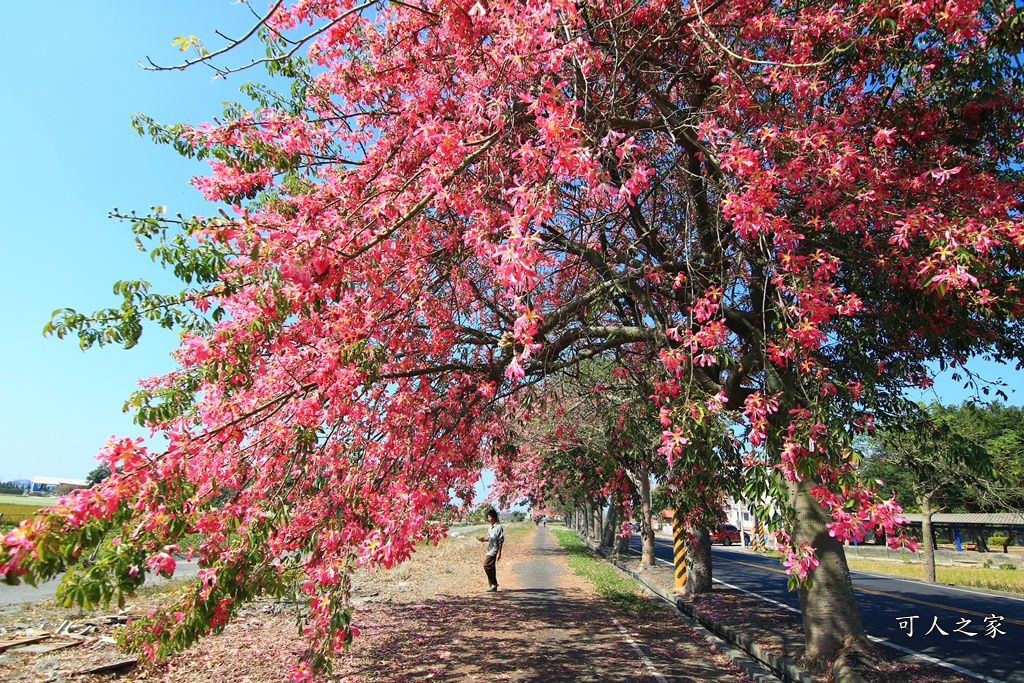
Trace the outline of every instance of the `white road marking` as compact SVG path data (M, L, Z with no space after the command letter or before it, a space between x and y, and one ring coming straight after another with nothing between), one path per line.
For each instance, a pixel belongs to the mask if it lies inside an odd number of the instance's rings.
M719 583L729 588L748 594L792 612L800 613L799 609L751 591L739 587L720 580L720 579L712 578L714 582Z
M626 640L633 648L651 675L660 683L667 683L667 681L657 670L651 661L643 652L626 629L622 626L618 620L613 618L613 623L615 624Z
M979 679L988 683L1005 683L1005 682L967 669L917 651L895 644L888 640L868 635L870 639L929 662ZM798 609L762 595L714 578L713 581L740 592L748 594L792 612L801 613ZM964 592L972 592L968 589L964 589L947 586L938 586L951 590L958 590ZM878 574L883 577L893 579L898 579L901 577L893 577L888 575ZM658 557L659 561L671 566L672 564ZM866 572L862 570L855 570L860 573L867 574L875 574L872 572ZM1022 599L1005 596L1016 601ZM640 555L640 552L630 549L635 554Z
M674 563L665 560L661 558L656 558L656 562L659 562L665 565L670 567L674 567ZM630 547L628 551L636 555L640 556L643 554L639 551L634 550Z
M1004 681L986 676L930 656L893 643L885 639L872 636L868 636L872 641L877 642L922 659L936 665L951 669L960 673L974 677L989 683L1005 683Z
M875 642L881 643L934 664L974 677L989 683L1004 683L1004 682L944 661L928 655L896 644L886 639L868 635L870 639ZM800 613L800 610L770 598L714 578L713 581L743 593L748 594L792 612Z

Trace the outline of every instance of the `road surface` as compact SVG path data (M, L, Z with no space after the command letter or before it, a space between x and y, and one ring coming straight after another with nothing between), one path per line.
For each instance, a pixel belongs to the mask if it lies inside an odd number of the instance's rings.
M58 577L34 587L24 583L17 586L11 586L0 583L0 606L7 606L37 602L55 596L57 587L62 577ZM173 579L192 578L198 574L198 563L194 561L190 562L179 559ZM148 577L145 585L159 585L167 580L160 577Z
M851 571L859 608L866 631L871 637L997 681L1008 683L1024 683L1024 597L923 582L860 571ZM713 571L716 582L771 599L798 611L799 606L797 594L787 588L788 578L778 559L760 556L737 547L713 547ZM672 562L672 544L668 538L657 538L656 554L660 560ZM639 536L635 534L631 545L639 551Z

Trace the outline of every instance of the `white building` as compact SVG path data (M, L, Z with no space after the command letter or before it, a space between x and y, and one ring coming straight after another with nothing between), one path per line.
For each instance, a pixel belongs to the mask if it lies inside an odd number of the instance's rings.
M32 478L30 487L30 491L35 492L51 492L62 485L67 485L79 488L85 488L89 484L83 479L41 477L37 476Z

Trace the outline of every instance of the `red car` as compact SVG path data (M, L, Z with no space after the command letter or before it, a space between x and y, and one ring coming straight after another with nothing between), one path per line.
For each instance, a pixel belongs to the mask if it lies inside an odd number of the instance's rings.
M710 531L710 539L712 543L721 543L727 546L740 542L740 532L738 528L730 524L725 524L720 526L717 530ZM749 545L750 539L749 534L744 533L745 540Z

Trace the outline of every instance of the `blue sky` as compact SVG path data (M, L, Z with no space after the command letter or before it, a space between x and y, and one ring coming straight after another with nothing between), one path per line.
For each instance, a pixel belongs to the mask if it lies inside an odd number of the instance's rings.
M42 338L41 330L55 308L70 307L87 312L117 303L110 289L115 280L141 277L170 290L174 283L135 248L128 226L106 218L111 208L146 210L152 205L167 205L171 212L211 214L212 210L188 184L188 179L206 168L136 135L128 123L133 112L144 112L165 123L188 120L197 124L219 114L223 100L238 99L238 85L264 75L257 71L214 82L210 70L150 73L136 65L148 55L159 63L173 63L182 56L170 43L176 36L194 34L216 48L213 29L240 36L253 21L245 7L225 0L180 0L164 3L114 1L89 3L60 0L48 3L9 3L0 30L9 57L0 69L0 89L7 103L0 111L0 237L0 285L7 294L0 301L0 387L0 480L36 476L82 477L96 465L93 457L110 435L141 435L120 408L138 379L170 370L175 334L148 328L139 346L129 352L113 346L82 353L73 339ZM967 396L957 383L939 380L934 396L953 403ZM990 366L984 374L1016 384L1017 373ZM1021 404L1021 396L1010 394L1011 403Z
M4 210L0 219L0 283L7 294L0 303L3 326L0 347L0 480L37 475L83 477L95 464L93 457L110 435L140 434L120 407L139 379L171 369L175 334L147 328L140 345L129 352L112 346L83 353L72 339L42 338L41 329L56 308L69 307L88 312L117 303L110 289L115 280L141 277L170 287L172 281L135 248L129 226L106 218L111 208L148 210L151 205L167 205L171 211L212 213L187 182L205 167L137 135L129 125L130 115L140 111L166 122L189 120L199 123L219 114L223 100L237 99L238 86L249 77L213 81L210 70L152 73L136 65L148 55L158 62L173 63L182 56L170 43L178 35L210 36L215 27L237 35L252 22L247 9L224 0L177 0L172 3L124 2L14 3L6 7L0 33L11 56L0 70L0 88L6 104L0 112L0 198Z

